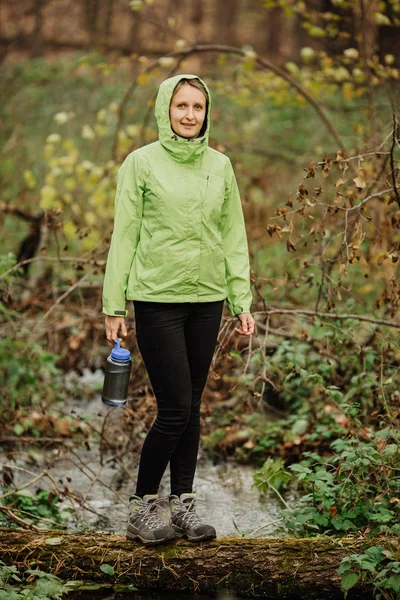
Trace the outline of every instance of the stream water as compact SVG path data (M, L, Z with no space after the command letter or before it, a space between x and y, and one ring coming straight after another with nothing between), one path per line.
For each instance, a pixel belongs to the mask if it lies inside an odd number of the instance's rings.
M218 537L237 537L243 535L255 537L278 536L285 535L281 522L282 504L276 496L264 497L252 486L254 467L230 462L215 464L200 451L194 484L194 488L205 503L204 507L199 506L199 512L206 511L210 522L216 525ZM129 470L117 494L113 488L117 473L120 468L116 462L111 462L101 467L99 447L91 443L90 449L82 447L72 456L54 456L55 462L50 471L55 479L68 480L68 487L88 496L85 504L96 513L85 510L81 511L81 517L90 528L96 531L109 531L120 533L125 532L128 500L134 489L137 464L129 464ZM73 400L68 407L64 407L64 412L74 411L78 414L89 416L91 424L101 427L105 414L109 413L108 424L118 430L122 425L123 413L121 409L111 409L102 403L100 395L88 402ZM82 384L97 386L103 381L103 374L100 370L93 373L86 371L81 378ZM169 473L167 469L160 486L160 493L167 495L169 491ZM99 480L93 483L94 473L101 473Z
M118 461L112 460L108 462L106 454L102 465L99 444L90 442L90 446L81 445L75 448L71 442L71 447L40 449L29 455L26 451L6 460L9 465L29 469L30 474L16 470L14 484L18 486L32 478L32 472L39 473L45 469L62 490L64 485L81 498L80 503L66 498L62 504L67 508L70 501L75 511L74 519L68 525L69 529L86 527L95 532L125 533L129 495L133 493L137 466L133 458L124 456ZM253 537L282 536L286 533L281 524L281 502L274 496L261 496L256 488L252 488L254 467L228 462L215 464L200 451L195 479L194 489L206 504L199 506L198 512L207 516L207 520L216 526L218 537ZM86 402L84 398L71 400L69 404L58 407L65 414L78 414L100 430L108 413L107 423L117 432L122 431L123 413L122 409L111 409L103 404L99 393L92 399ZM194 598L198 600L214 597L220 600L235 600L237 596L224 594L216 596L158 593L151 594L137 593L122 594L104 590L98 595L91 592L73 592L68 594L68 599L91 600L95 598L145 600L187 600ZM80 379L80 385L98 389L103 380L103 373L86 371ZM169 492L169 474L167 470L161 483L160 492L166 496ZM52 481L42 478L35 487L52 488ZM121 470L121 459L124 477L117 483ZM71 380L67 380L65 385L71 385Z

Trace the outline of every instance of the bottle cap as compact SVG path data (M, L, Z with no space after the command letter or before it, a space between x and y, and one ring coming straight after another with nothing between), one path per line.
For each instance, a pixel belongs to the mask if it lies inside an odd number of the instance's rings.
M117 360L124 361L128 361L130 358L130 354L129 350L120 347L120 338L117 338L117 340L114 345L114 347L111 352L111 357Z

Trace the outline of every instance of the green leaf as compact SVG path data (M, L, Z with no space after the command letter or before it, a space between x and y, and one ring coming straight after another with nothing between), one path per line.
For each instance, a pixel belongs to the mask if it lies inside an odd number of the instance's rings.
M317 514L314 518L314 522L319 525L323 526L327 526L328 525L328 521L327 517L323 515Z
M1 591L0 589L0 600L18 600L22 597L20 595L13 591Z
M359 578L359 577L356 573L352 572L346 572L343 576L342 578L341 587L343 591L347 591L348 590L356 584Z
M134 585L132 584L120 584L114 586L113 589L116 593L126 593L138 591L138 588L134 587Z
M22 424L18 423L16 423L13 427L13 432L18 436L22 435L22 434L25 430Z
M101 570L106 574L107 574L111 576L115 574L115 572L114 567L108 564L102 564L100 567Z
M397 593L400 591L400 577L399 575L396 575L389 577L388 582L391 588Z
M336 530L343 530L344 526L343 520L341 517L335 516L336 517L332 517L331 522L332 524Z
M380 562L385 559L385 556L383 552L383 547L377 546L372 546L366 550L365 554L372 563L372 561L376 564Z
M374 573L376 569L376 564L378 564L374 561L364 559L359 562L359 566L361 569L371 571L369 572Z
M301 418L296 421L292 427L292 433L300 436L305 434L308 428L309 424L308 420L306 419L301 419Z
M310 474L313 472L309 468L297 463L291 465L290 464L288 468L292 471L296 473L305 473Z
M104 584L97 583L93 583L81 581L67 581L65 585L66 589L68 590L91 591L98 590L104 588ZM111 584L107 584L108 587Z
M57 545L62 544L62 539L60 538L56 538L57 537L53 538L49 538L45 540L45 544L50 545Z
M344 559L344 560L341 564L338 569L338 574L340 575L352 568L352 563L347 561L347 559Z

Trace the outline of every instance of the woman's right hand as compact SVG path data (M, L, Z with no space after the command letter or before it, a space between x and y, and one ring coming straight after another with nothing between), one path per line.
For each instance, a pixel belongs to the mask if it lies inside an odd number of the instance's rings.
M116 342L118 335L119 328L121 331L122 337L127 337L127 330L124 317L106 315L105 321L106 337L109 342Z

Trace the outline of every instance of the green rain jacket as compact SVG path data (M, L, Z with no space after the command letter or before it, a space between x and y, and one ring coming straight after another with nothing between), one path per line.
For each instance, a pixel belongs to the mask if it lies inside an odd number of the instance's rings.
M114 227L106 267L103 288L103 314L127 316L126 300L166 302L202 302L226 299L232 315L250 311L251 298L248 245L239 191L231 163L228 157L208 146L211 100L208 88L208 108L205 121L199 135L192 140L179 137L172 130L169 117L169 108L174 89L181 78L201 79L193 75L179 75L165 80L160 86L155 105L155 114L159 131L159 140L130 152L118 170L114 214Z

